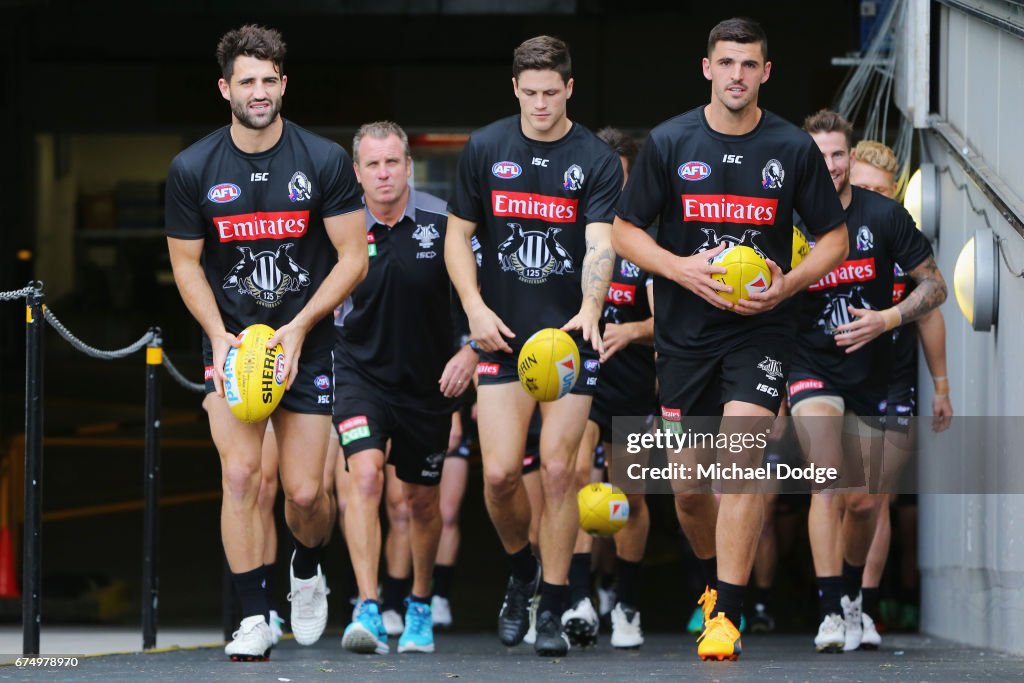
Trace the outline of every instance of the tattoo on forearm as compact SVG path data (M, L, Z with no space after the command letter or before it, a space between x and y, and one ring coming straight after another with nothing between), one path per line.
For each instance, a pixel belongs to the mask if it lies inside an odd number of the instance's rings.
M926 261L909 273L916 283L914 290L898 306L904 324L920 318L943 303L947 295L947 288L943 277L937 266L933 257L929 257Z
M603 245L599 248L595 245L589 245L583 262L582 279L582 290L585 301L590 301L601 307L605 299L614 264L615 253L610 245Z

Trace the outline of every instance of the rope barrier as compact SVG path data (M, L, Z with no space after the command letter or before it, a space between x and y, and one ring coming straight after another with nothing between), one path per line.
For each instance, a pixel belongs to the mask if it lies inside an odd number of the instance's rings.
M29 283L29 285L21 289L4 292L0 292L0 301L12 301L25 298L42 288L42 283Z
M163 365L172 378L180 385L187 390L194 392L201 393L205 391L205 385L201 383L190 382L173 364L165 352L163 358Z
M65 327L53 313L49 307L44 307L44 316L47 322L67 341L77 350L91 357L106 360L112 360L126 357L146 347L153 339L156 334L151 329L135 342L128 346L116 350L108 351L93 347L80 340Z

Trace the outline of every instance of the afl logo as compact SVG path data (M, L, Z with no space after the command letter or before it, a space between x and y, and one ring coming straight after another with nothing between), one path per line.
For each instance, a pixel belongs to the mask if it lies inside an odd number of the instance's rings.
M314 380L314 384L317 389L324 390L328 389L330 386L330 382L329 378L325 375L322 374L317 376Z
M708 164L700 161L690 161L678 166L677 173L680 178L687 181L700 181L709 177L711 173L711 169Z
M216 203L226 203L236 200L240 195L240 189L237 185L229 183L221 183L210 188L207 195L209 200Z
M492 174L497 177L503 179L513 179L521 175L522 169L517 163L509 161L502 161L495 163L492 167Z

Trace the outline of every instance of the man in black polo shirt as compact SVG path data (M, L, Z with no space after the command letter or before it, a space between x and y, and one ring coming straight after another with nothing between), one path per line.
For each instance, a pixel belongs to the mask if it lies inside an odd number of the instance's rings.
M438 488L450 430L453 399L467 389L478 358L468 345L453 353L454 329L451 306L451 288L443 257L447 221L446 204L435 196L413 190L408 183L412 168L407 136L397 124L385 121L363 125L352 140L355 171L364 191L367 248L370 264L367 277L344 304L336 322L334 419L350 475L345 516L345 534L359 589L359 602L341 644L353 652L387 654L387 634L380 615L377 584L381 539L379 512L386 461L394 466L410 509L410 536L413 564L413 582L398 652L434 652L430 584L441 531Z
M743 431L759 430L778 413L796 331L788 298L807 287L842 260L847 250L842 212L819 152L807 134L757 105L758 88L770 77L766 34L755 21L732 18L717 25L710 34L702 71L711 84L711 102L656 126L639 154L616 211L613 238L617 253L655 276L655 333L662 418L667 429L682 429L684 417L725 415L731 426L744 420ZM713 495L693 495L689 510L678 509L685 532L699 558L717 572L700 602L705 612L705 628L697 651L704 659L736 659L742 649L737 625L763 519L762 496L728 491L717 509ZM711 277L726 270L710 265L709 259L734 244L747 244L765 256L773 278L769 289L733 306L717 293L729 289ZM794 205L818 237L818 246L798 267L790 269L793 236L791 218ZM723 455L741 466L761 465L762 453L755 449L739 455ZM642 229L660 219L656 240Z
M536 585L537 566L528 541L530 510L522 479L522 460L528 425L536 403L518 384L515 363L520 346L538 329L555 326L575 333L583 366L572 393L542 406L541 471L545 494L539 541L543 570L534 647L539 656L560 656L569 650L560 618L565 608L569 567L579 516L572 470L596 385L602 343L599 324L614 260L609 238L614 203L621 189L622 171L618 156L593 133L566 116L566 103L573 91L571 59L566 43L546 35L526 40L514 51L512 84L521 112L474 132L459 161L456 192L450 204L451 239L446 243L445 260L469 320L472 337L480 347L478 420L485 478L485 502L512 566L503 607L499 614L499 637L506 646L521 642L529 627L528 604ZM479 239L481 259L479 273L471 246L472 236Z
M265 536L258 506L261 450L267 423L245 424L233 417L224 394L224 362L230 347L240 345L236 335L252 324L263 323L277 329L268 347L281 343L288 363L287 390L272 418L279 450L286 518L294 544L290 575L291 626L297 642L307 646L319 640L327 621L327 587L320 564L321 546L330 536L333 506L322 484L330 424L332 327L329 314L364 276L368 261L363 250L358 187L347 155L340 146L303 129L279 115L288 78L282 73L285 48L278 31L251 25L224 34L216 50L222 73L220 94L231 103L231 123L185 149L173 160L167 180L166 231L175 280L186 306L202 327L207 394L204 403L221 462L223 486L221 530L225 553L242 607L243 622L224 651L234 660L268 659L273 640L268 622L267 569L263 563Z

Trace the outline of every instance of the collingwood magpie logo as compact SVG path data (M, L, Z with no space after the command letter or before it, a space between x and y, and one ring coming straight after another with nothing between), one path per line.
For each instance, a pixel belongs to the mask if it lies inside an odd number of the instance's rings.
M551 274L560 275L575 272L573 259L566 249L555 238L562 228L550 227L543 231L524 231L519 223L507 223L512 234L497 247L499 264L503 272L515 271L522 282L533 284L542 284Z
M763 371L768 380L774 381L781 378L783 375L781 362L774 359L766 355L762 361L757 366L757 368Z
M855 321L857 318L849 312L849 307L864 309L872 309L870 305L863 297L864 287L859 284L851 288L849 292L841 293L825 292L826 302L816 322L816 326L820 328L827 335L834 335L838 327Z
M585 177L582 168L576 164L572 164L565 172L563 176L563 188L569 191L579 191L583 185Z
M754 238L762 234L760 231L752 229L745 230L742 236L738 237L730 235L718 235L715 229L711 228L699 228L705 235L705 241L696 248L691 255L716 248L724 242L728 248L739 246L746 246L751 248L761 257L767 259L767 255L762 250L754 241Z
M873 235L870 229L867 225L862 225L858 230L856 244L857 251L868 251L873 249Z
M775 159L770 159L763 168L762 173L762 187L765 189L782 189L785 173L781 163Z
M236 288L239 294L249 294L261 305L270 308L278 306L286 292L296 292L310 284L309 273L292 259L288 252L294 246L291 242L280 245L275 251L263 251L254 255L251 248L242 246L235 247L241 252L242 257L231 269L224 278L222 285L224 289Z
M412 234L412 238L419 242L419 246L424 249L432 249L434 240L440 239L440 234L436 229L434 224L422 225L417 224L417 228Z
M306 175L299 170L293 174L288 185L289 199L292 203L311 199L312 186Z
M640 272L639 267L630 261L622 257L621 261L620 272L623 277L628 278L634 278L639 276Z

